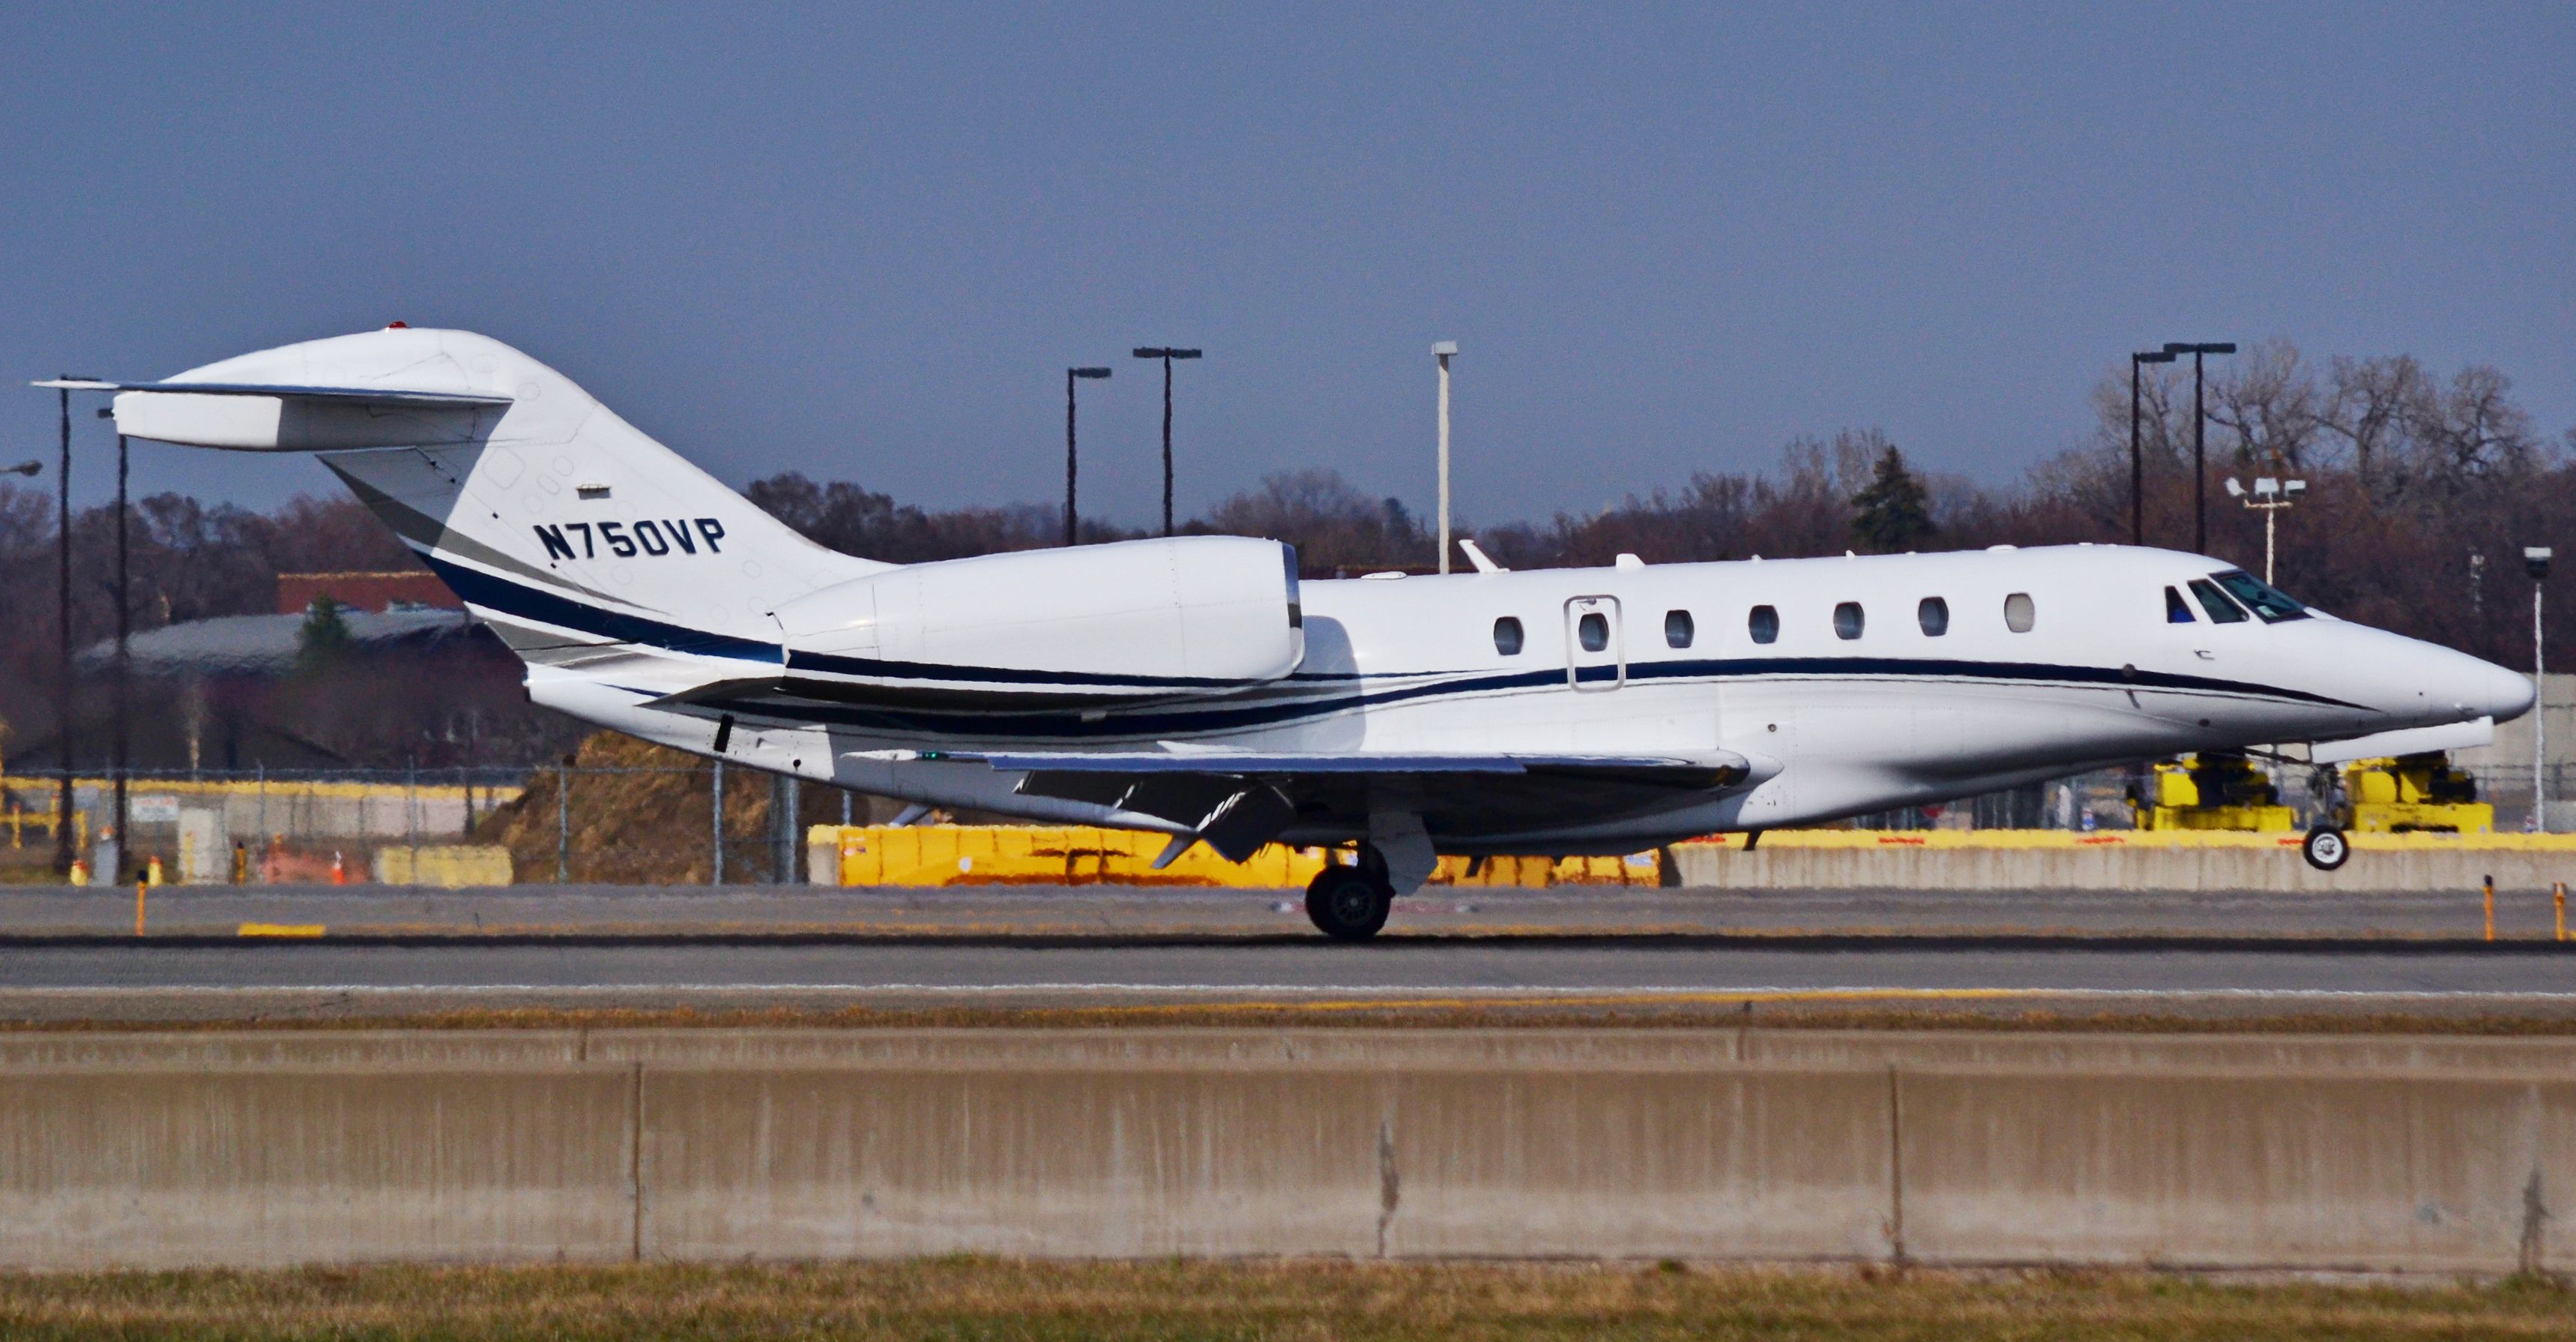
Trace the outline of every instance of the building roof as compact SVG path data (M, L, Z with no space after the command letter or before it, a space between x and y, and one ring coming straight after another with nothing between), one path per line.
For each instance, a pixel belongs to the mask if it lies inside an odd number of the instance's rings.
M134 675L149 677L224 676L274 676L293 670L301 649L302 613L221 617L186 622L132 635L127 643ZM431 609L382 612L346 610L340 616L353 648L375 651L401 646L432 646L468 634L475 620L464 611ZM81 669L94 672L113 665L116 644L111 638L89 645L76 658Z

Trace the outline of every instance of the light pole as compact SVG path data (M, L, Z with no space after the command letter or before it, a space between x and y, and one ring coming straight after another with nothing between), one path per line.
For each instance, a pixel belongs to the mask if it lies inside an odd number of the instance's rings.
M2533 711L2534 735L2534 797L2531 830L2536 833L2547 833L2545 774L2545 691L2543 627L2543 589L2553 552L2549 547L2526 547L2523 552L2527 571L2533 582L2535 697Z
M1437 447L1438 467L1438 572L1443 575L1451 573L1450 503L1450 362L1459 350L1456 341L1438 341L1432 345L1438 368Z
M2205 403L2203 393L2203 356L2213 354L2234 354L2238 348L2233 342L2168 342L2163 352L2176 355L2188 353L2194 357L2195 391L2194 475L2195 528L2193 553L2202 555L2207 552L2205 498Z
M2264 581L2268 585L2274 584L2275 520L2278 512L2293 506L2293 496L2307 489L2307 482L2295 479L2284 481L2271 477L2257 477L2250 494L2237 479L2231 477L2224 482L2230 496L2242 499L2246 508L2263 512L2266 529L2266 555Z
M1163 361L1164 385L1162 432L1163 487L1162 502L1163 534L1167 537L1173 535L1173 504L1174 468L1172 448L1172 361L1177 360L1194 360L1202 357L1202 350L1171 347L1138 347L1133 350L1133 356L1140 359L1158 358Z
M31 385L57 390L60 433L58 480L58 615L57 755L62 773L58 788L54 864L57 874L68 875L75 858L72 833L74 802L73 754L75 741L71 618L71 513L69 490L71 455L71 421L68 398L71 390L113 390L115 385L95 379L63 375Z
M2171 352L2136 352L2131 355L2132 370L2131 440L2130 445L2131 469L2132 545L2143 546L2142 496L2143 492L2143 476L2140 433L2141 389L2141 365L2146 363L2167 364L2174 362L2176 355Z
M1067 443L1065 525L1064 543L1068 548L1076 544L1077 524L1076 499L1077 470L1075 386L1077 379L1106 379L1112 375L1108 367L1069 367L1066 372L1067 418Z
M118 870L114 877L121 886L125 869L135 861L129 836L128 776L130 764L130 637L128 487L128 437L120 432L117 437L116 550L116 652L114 681L114 741L113 807Z

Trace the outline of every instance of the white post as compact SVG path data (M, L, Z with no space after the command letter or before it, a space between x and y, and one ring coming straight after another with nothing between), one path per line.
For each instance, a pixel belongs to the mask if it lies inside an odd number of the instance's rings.
M2266 520L2266 565L2265 582L2267 586L2274 584L2275 532L2275 524L2277 508L2267 508L2265 512Z
M1444 576L1451 572L1450 487L1450 361L1458 349L1455 341L1434 342L1433 351L1438 361L1438 572Z
M2547 833L2545 778L2545 678L2543 663L2543 584L2534 579L2535 697L2533 710L2534 730L2534 807L2532 833Z

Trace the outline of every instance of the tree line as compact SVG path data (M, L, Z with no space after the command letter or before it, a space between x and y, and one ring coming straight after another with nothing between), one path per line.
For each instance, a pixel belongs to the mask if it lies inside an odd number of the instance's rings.
M2529 589L2519 560L2522 546L2576 543L2576 430L2552 437L2537 426L2500 370L2475 363L2444 374L2409 356L2312 358L2276 339L2209 368L2207 498L2211 553L2260 572L2263 522L2222 490L2225 477L2298 476L2310 487L2280 523L2279 586L2326 610L2521 666L2530 665ZM1863 428L1791 440L1768 471L1694 473L1686 482L1594 512L1458 525L1498 561L1514 568L1604 565L1626 552L1652 563L2128 540L2130 387L2126 364L2107 370L2090 395L2096 423L2088 438L2001 485L1922 468L1943 454ZM136 501L129 516L135 627L270 610L278 572L413 568L411 555L353 500L303 497L267 513L162 492ZM894 562L920 562L1059 544L1062 514L1048 503L928 510L850 481L817 481L792 471L752 482L746 495L804 535L838 550ZM1295 544L1310 577L1436 566L1429 530L1400 500L1368 496L1332 470L1287 469L1216 504L1185 531L1270 536ZM43 487L0 484L0 717L10 730L0 747L21 756L53 736L55 503ZM382 667L353 706L308 685L274 711L337 723L334 752L355 762L394 763L443 749L436 711L398 711L471 692L480 711L499 709L472 676L413 677ZM2190 371L2163 366L2141 383L2144 529L2148 544L2188 549L2192 532ZM85 645L111 633L114 510L105 505L77 511L73 523L75 641ZM557 747L550 733L510 729L474 746L487 758ZM2552 663L2575 666L2576 645L2561 601L2548 630ZM1086 520L1085 543L1145 534ZM480 678L516 677L507 658L494 658Z

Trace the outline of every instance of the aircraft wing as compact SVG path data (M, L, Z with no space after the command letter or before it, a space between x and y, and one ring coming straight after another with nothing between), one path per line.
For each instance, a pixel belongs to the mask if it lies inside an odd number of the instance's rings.
M1094 803L1183 826L1230 860L1242 861L1296 822L1365 825L1373 788L1400 786L1432 817L1455 812L1463 826L1508 819L1518 827L1533 821L1670 803L1676 793L1723 792L1759 781L1754 761L1725 750L1685 754L1270 752L1177 749L1160 751L899 751L910 758L975 762L1024 775L1016 789L1022 794Z

